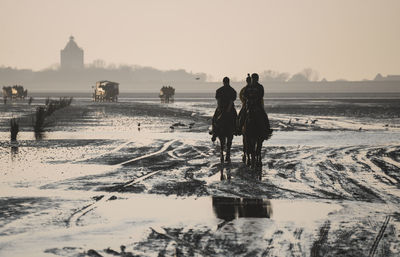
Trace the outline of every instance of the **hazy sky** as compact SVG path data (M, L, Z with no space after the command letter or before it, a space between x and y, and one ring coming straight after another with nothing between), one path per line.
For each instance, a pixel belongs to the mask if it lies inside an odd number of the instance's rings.
M400 0L250 0L246 1L224 0L140 0L109 0L0 0L0 65L39 70L59 62L60 51L66 44L70 35L74 36L78 45L85 50L85 63L89 63L96 59L104 59L106 63L125 64L134 64L162 69L174 69L183 68L189 71L208 73L218 80L225 75L242 79L249 72L259 72L270 69L295 73L305 68L312 67L329 80L343 78L353 80L374 77L377 72L384 74L400 74Z

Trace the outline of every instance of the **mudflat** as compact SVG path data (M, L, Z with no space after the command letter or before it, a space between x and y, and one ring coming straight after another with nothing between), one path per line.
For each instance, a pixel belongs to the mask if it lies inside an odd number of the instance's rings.
M266 99L265 106L274 130L272 138L264 143L261 179L242 163L242 137L234 137L231 160L221 173L218 142L212 144L208 131L215 106L215 99L176 99L175 103L161 105L157 100L125 98L116 103L93 103L89 99L77 97L69 107L56 111L46 121L46 125L40 138L35 137L32 127L32 119L36 107L43 105L45 100L38 98L30 105L22 101L0 105L0 256L399 256L400 250L400 100L391 98L300 99ZM11 117L19 118L20 130L17 142L10 142L9 121Z

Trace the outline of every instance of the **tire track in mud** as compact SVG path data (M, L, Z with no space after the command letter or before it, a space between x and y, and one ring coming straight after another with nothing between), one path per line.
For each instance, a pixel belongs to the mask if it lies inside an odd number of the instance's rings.
M250 192L245 188L249 187L248 178L240 175L240 168L236 167L232 168L234 178L233 183L220 183L218 179L219 169L217 168L211 176L213 179L208 180L207 172L216 167L211 160L204 160L210 162L209 166L199 170L197 165L186 167L191 173L193 169L198 170L197 180L204 181L208 188L208 193L219 193L233 195L240 197L252 197L259 193L258 197L285 196L297 198L342 199L373 202L393 202L392 195L388 195L387 183L380 183L377 179L371 180L378 172L383 173L380 167L373 164L367 156L368 152L386 147L347 146L338 148L324 147L309 147L281 147L269 149L263 152L263 160L269 160L266 165L271 165L276 174L271 175L261 182L251 183L254 190ZM171 149L169 147L180 140L176 139L164 143L160 150L124 161L113 166L127 166L137 161L152 157L160 154L167 153L169 159L183 161L193 158L194 151L201 160L212 157L206 152L210 153L212 147L208 147L202 151L190 145L182 144ZM113 187L113 191L119 191L124 192L128 188L160 173L165 170L160 168ZM97 202L73 215L83 216L104 202L107 197L112 197L112 192L101 201ZM180 186L175 176L170 179L172 184L164 185L169 187ZM240 151L236 151L232 158L240 159ZM277 174L288 174L292 174L289 178L277 176ZM263 175L270 173L269 169L264 168ZM294 183L302 187L291 187L290 183ZM316 160L323 165L316 168ZM79 217L70 220L79 223ZM374 167L368 169L370 162ZM187 146L192 149L188 153ZM379 154L373 156L380 158ZM232 185L237 189L233 191Z
M72 227L78 225L78 224L82 217L99 206L101 204L103 204L108 201L113 199L113 194L106 194L99 197L94 203L87 205L80 209L72 213L70 217L67 220L67 226ZM145 159L165 152L171 145L180 140L171 140L163 145L161 149L155 152L148 154L143 155L123 162L113 166L123 166L139 160ZM144 180L162 171L161 169L157 171L151 172L120 185L120 187L127 187ZM123 148L126 145L131 142L127 142L119 146L119 149Z
M368 256L371 257L373 257L374 256L380 241L381 241L382 238L390 220L390 216L386 216L385 220L382 226L381 227L379 232L371 248Z
M331 225L330 221L328 220L321 226L319 234L319 238L315 241L314 242L312 246L310 256L312 257L316 257L325 256L325 255L320 253L322 245L326 243L328 238L328 235Z
M72 227L76 225L78 225L79 220L85 215L89 212L93 210L98 207L97 206L99 201L104 201L105 197L104 195L100 196L99 195L98 199L94 199L97 201L93 203L87 205L82 208L78 209L77 211L73 212L66 222L67 223L67 227Z
M113 165L115 166L123 166L130 163L147 158L157 155L164 152L174 143L180 140L176 139L174 140L172 140L165 144L163 146L161 149L153 153L148 154L131 159L118 164Z
M394 171L399 164L395 154L390 154L398 149L399 147L388 149L384 146L376 146L372 147L362 146L347 146L334 149L327 147L304 147L295 149L283 147L273 147L264 153L263 160L267 159L268 169L262 173L267 175L267 179L272 181L272 185L280 189L289 188L293 185L299 185L294 192L312 195L316 193L318 198L343 199L367 201L389 202L398 201L398 196L400 196L400 191L395 186L399 177ZM385 163L387 164L389 171L385 171ZM314 153L314 157L310 157L310 153ZM383 178L388 181L383 181L378 178ZM371 158L376 160L371 162Z
M104 153L101 153L101 154L89 157L82 158L74 161L71 163L76 163L86 161L91 159L95 159L108 154L117 152L131 143L135 142L134 141L133 139L121 144L113 149Z
M210 256L214 255L214 253L207 249L201 249L197 246L193 244L192 243L182 239L180 239L172 235L171 235L162 228L158 228L154 229L153 227L150 227L151 231L156 234L158 235L174 241L178 244L188 247L190 249L201 256Z

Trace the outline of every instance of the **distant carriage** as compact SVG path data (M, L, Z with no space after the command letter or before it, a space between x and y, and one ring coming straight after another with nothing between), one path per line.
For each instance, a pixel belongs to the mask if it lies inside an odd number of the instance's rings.
M100 81L96 82L96 85L95 90L93 94L93 100L97 102L100 101L110 101L114 102L118 100L119 88L119 83L118 83L105 80L104 81Z
M162 103L165 103L174 102L174 98L175 90L173 87L169 86L163 86L160 91L160 92L159 96Z
M26 96L27 98L27 90L24 90L24 87L20 85L16 85L12 86L3 86L2 91L2 95L4 99L6 99L8 98L12 100L13 99L25 99Z

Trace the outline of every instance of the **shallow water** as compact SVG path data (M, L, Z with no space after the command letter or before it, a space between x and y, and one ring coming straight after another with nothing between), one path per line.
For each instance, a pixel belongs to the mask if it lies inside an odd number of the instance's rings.
M289 223L293 226L300 227L310 233L332 214L339 211L342 207L332 202L314 201L298 201L219 197L181 198L139 194L141 195L129 195L128 199L120 195L114 200L108 200L105 196L97 202L95 208L90 215L73 220L77 224L69 224L67 229L60 227L50 229L44 227L41 231L23 230L24 223L8 224L5 228L0 229L0 233L4 233L5 229L9 231L14 227L18 225L23 229L14 235L12 234L0 239L0 248L4 254L12 253L14 257L26 254L25 249L29 249L31 256L36 256L62 242L66 246L76 245L79 241L79 246L83 247L89 243L92 247L104 247L104 243L117 250L121 243L132 237L132 232L135 231L135 240L141 240L150 228L162 233L166 233L163 227L178 227L182 226L192 228L202 227L215 231L234 228L246 231L245 223L250 224L248 232L259 234L269 234L265 227L279 227L284 230Z
M17 115L22 109L25 116L32 107L16 104L0 119L3 130L0 134L0 160L2 164L0 172L0 256L78 256L93 249L104 256L112 256L106 248L120 252L120 245L126 245L126 251L141 256L176 255L180 253L185 256L258 256L306 256L311 254L339 256L365 256L377 244L377 256L395 256L399 254L400 208L400 184L399 128L394 117L392 123L382 119L368 117L355 119L344 116L312 116L308 114L270 113L275 130L272 139L264 142L262 171L259 179L241 161L241 137L235 137L232 149L232 161L222 172L219 163L219 143L211 143L207 130L214 107L214 100L178 101L165 107L154 100L140 101L129 98L116 104L110 103L93 104L87 99L77 99L72 107L75 113L65 112L56 117L61 120L50 127L41 140L36 140L28 125L18 134L18 142L9 143L7 115ZM313 106L323 102L306 100L303 105ZM338 101L324 100L324 104L335 105ZM169 128L177 121L186 125ZM281 98L275 105L289 104ZM381 229L386 235L379 237Z

